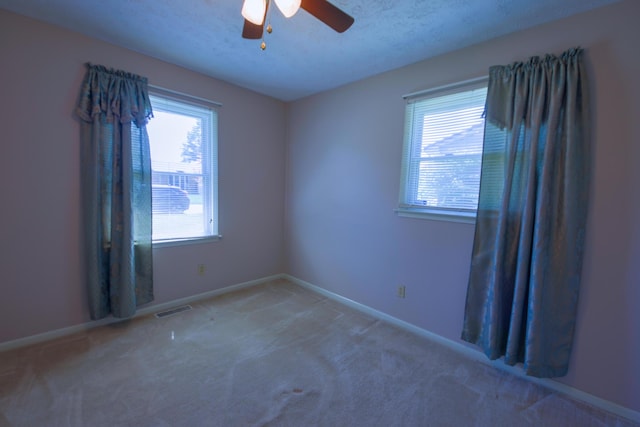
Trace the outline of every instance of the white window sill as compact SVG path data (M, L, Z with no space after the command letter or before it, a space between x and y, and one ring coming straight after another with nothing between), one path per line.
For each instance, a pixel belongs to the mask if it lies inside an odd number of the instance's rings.
M154 248L163 247L180 246L187 245L208 243L215 242L221 239L222 237L220 234L215 236L211 236L191 238L172 239L158 240L154 240L152 244Z
M398 216L403 217L416 218L421 219L441 221L472 224L475 224L476 216L475 212L446 211L437 209L419 208L400 207L394 210Z

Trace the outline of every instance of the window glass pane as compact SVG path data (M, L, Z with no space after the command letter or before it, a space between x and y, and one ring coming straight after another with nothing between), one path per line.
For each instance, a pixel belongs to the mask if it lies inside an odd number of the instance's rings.
M403 162L403 189L401 197L401 206L455 212L475 212L477 208L483 145L484 121L482 116L486 95L486 85L475 84L472 88L466 87L444 94L433 94L408 101L405 128L405 148Z
M216 135L215 111L205 106L199 106L164 97L151 95L154 114L147 127L150 142L152 166L153 241L177 239L197 238L217 235L217 219L215 167Z

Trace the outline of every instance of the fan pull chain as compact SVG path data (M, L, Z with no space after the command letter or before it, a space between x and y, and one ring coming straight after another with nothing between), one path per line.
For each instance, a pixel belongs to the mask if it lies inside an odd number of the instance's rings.
M270 21L271 10L269 2L269 0L267 0L267 4L266 19L267 22L266 31L269 34L271 34L273 30ZM264 39L264 34L263 32L262 40L260 46L261 50L265 51L266 47L266 43Z
M264 50L266 49L266 43L264 39L264 34L262 40L260 47L263 51ZM272 33L272 27L270 23L271 22L269 22L266 28L267 33L270 34Z

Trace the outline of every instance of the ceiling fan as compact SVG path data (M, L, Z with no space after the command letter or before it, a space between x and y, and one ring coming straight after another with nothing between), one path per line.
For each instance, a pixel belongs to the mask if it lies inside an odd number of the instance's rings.
M354 22L354 18L344 12L326 0L273 0L278 8L287 19L292 16L301 8L305 10L313 16L339 33L346 31ZM244 0L242 8L242 15L244 18L244 24L242 33L242 37L248 39L261 39L263 36L265 20L272 0ZM266 46L264 39L260 47L264 50ZM267 32L271 34L271 26L267 25Z

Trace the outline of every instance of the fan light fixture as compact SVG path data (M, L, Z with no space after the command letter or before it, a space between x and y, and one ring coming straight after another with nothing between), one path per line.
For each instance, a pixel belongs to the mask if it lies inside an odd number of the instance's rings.
M285 17L288 18L292 17L299 9L301 5L301 0L274 0L277 6Z
M267 3L266 4L266 0L244 0L241 13L244 18L250 22L256 25L262 25L265 16Z
M244 18L255 25L261 25L263 24L266 12L268 0L244 0L244 1L241 13ZM286 18L292 17L300 8L301 4L301 0L274 0L278 8Z

